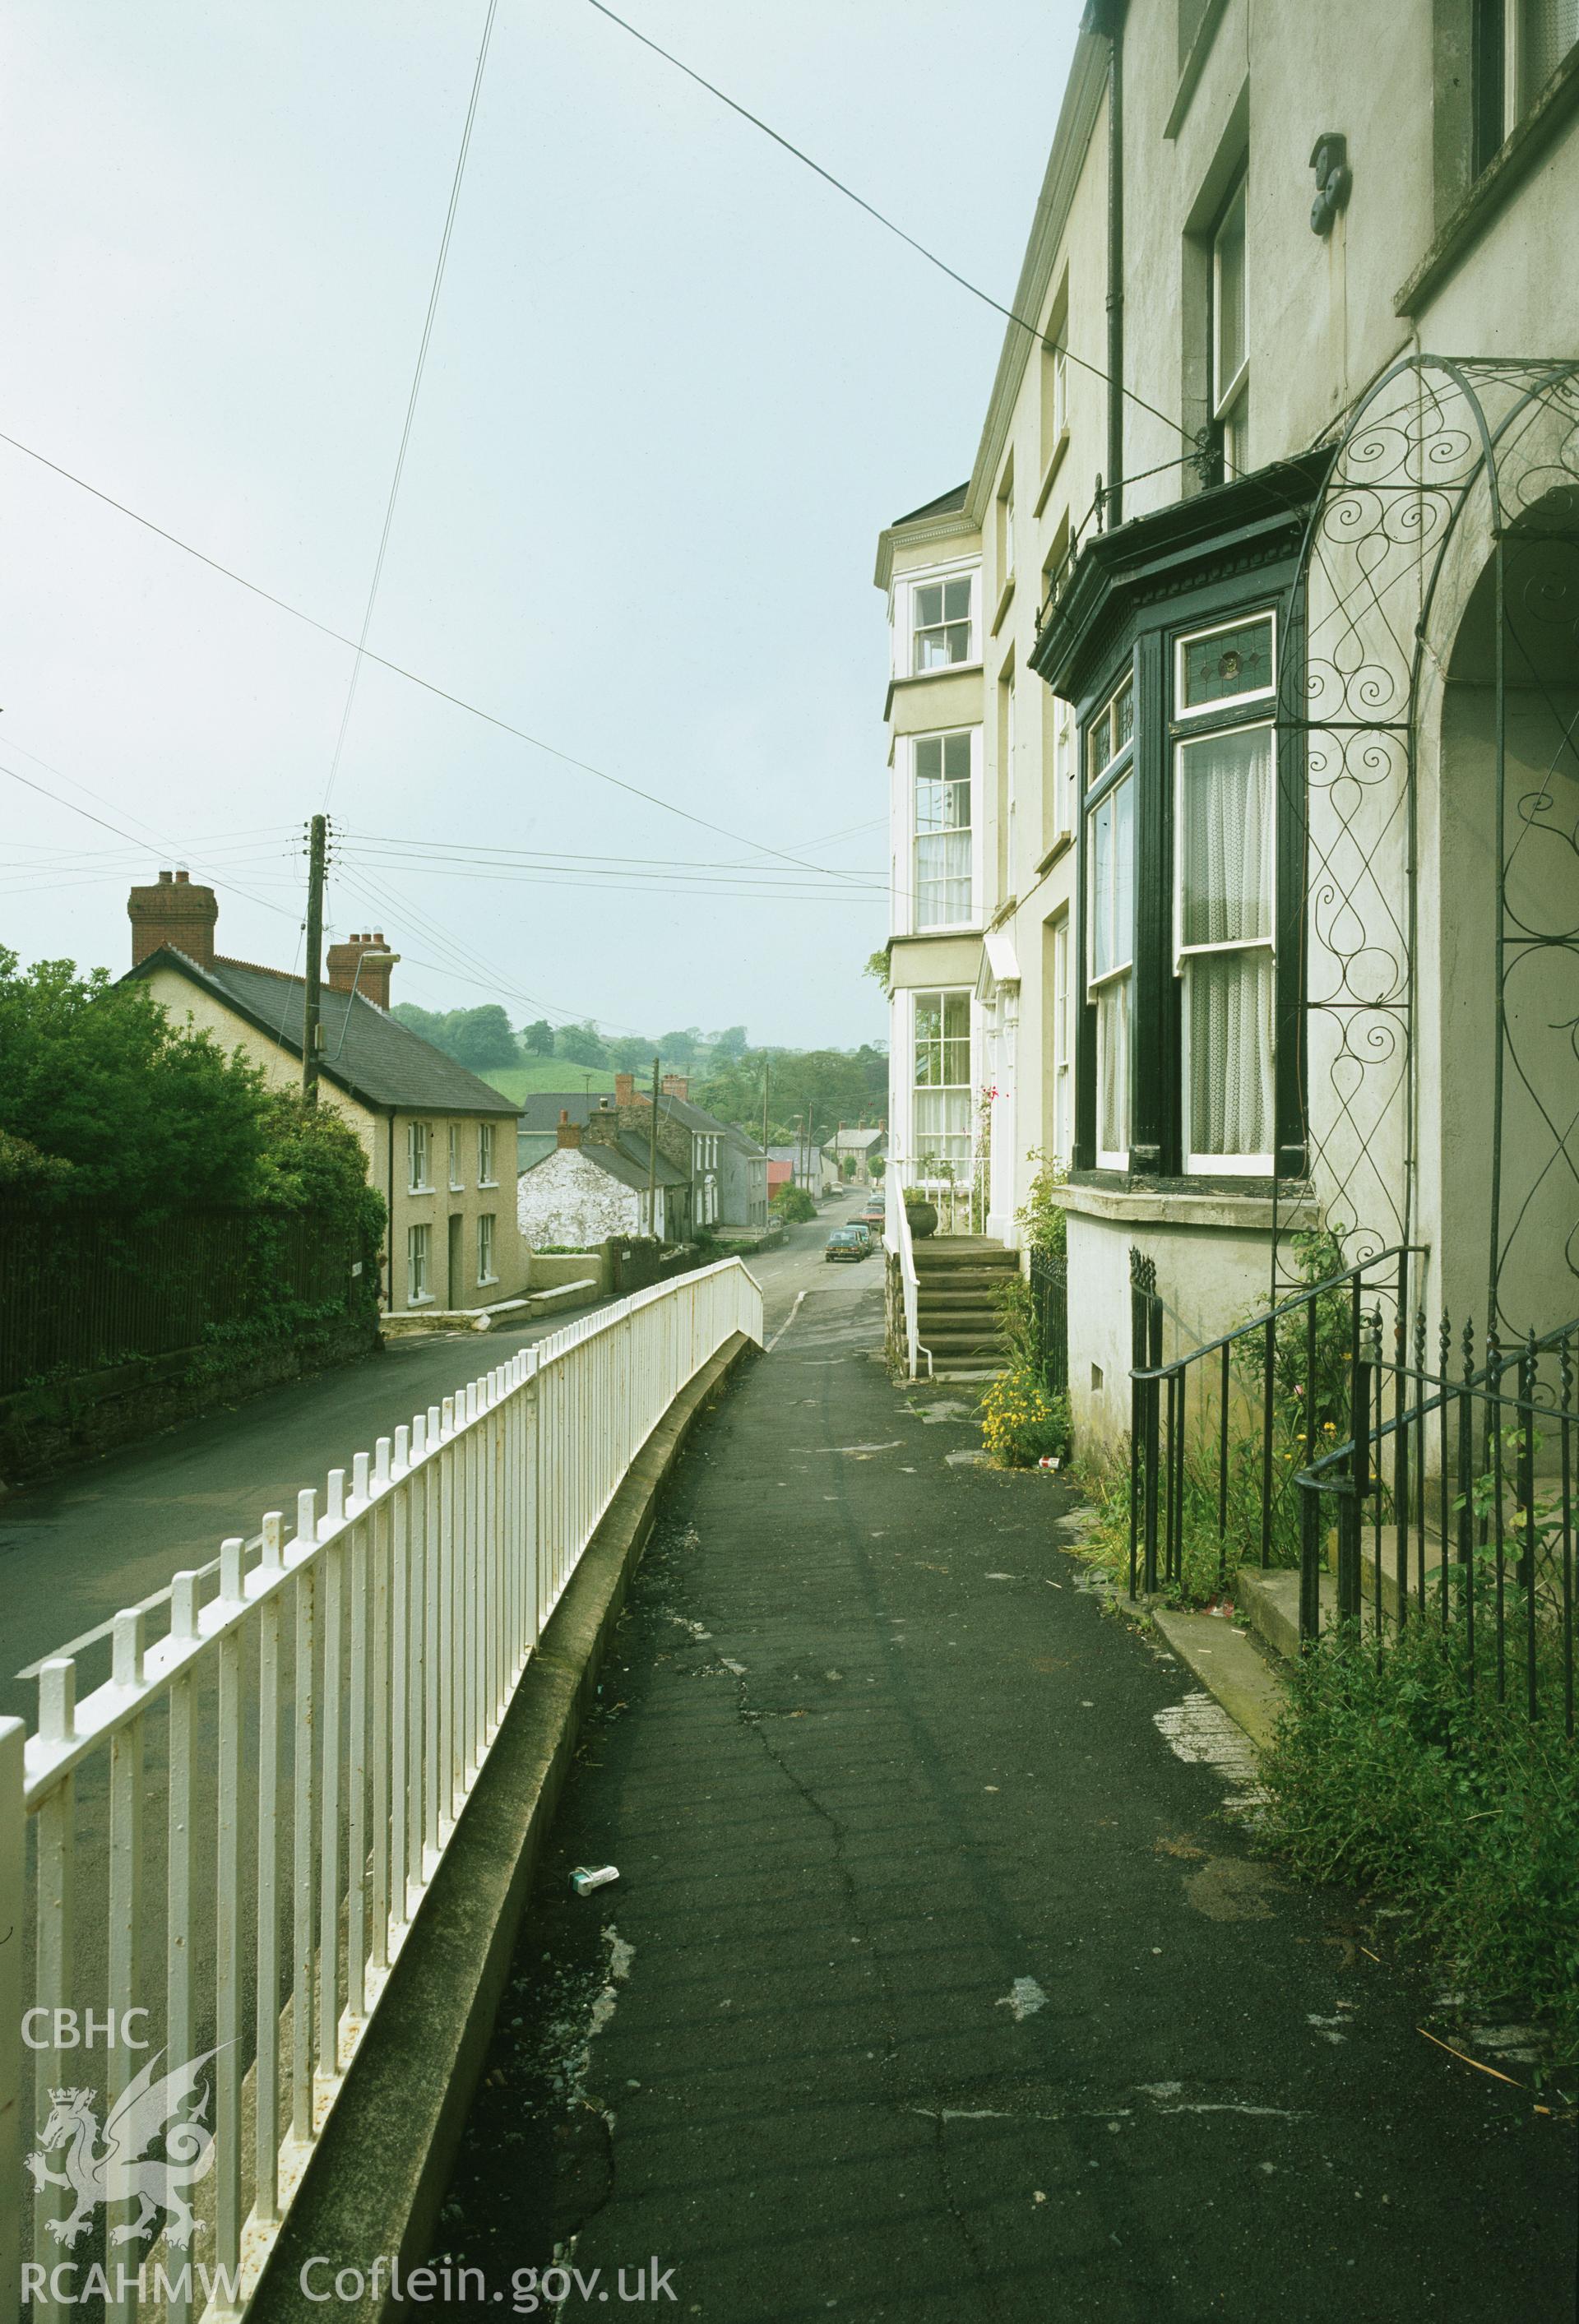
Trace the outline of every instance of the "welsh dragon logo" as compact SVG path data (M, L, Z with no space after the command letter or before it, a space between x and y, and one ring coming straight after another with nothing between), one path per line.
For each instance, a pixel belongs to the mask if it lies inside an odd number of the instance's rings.
M56 2089L49 2091L51 2106L38 2148L23 2159L39 2193L51 2186L70 2190L76 2200L69 2215L47 2221L50 2233L63 2245L75 2246L98 2207L137 2202L138 2217L111 2232L110 2243L119 2246L152 2231L160 2210L169 2214L168 2236L172 2246L186 2248L199 2227L186 2192L208 2173L214 2163L214 2134L202 2120L210 2092L200 2078L217 2049L153 2080L162 2052L155 2053L110 2108L101 2133L92 2089ZM162 2134L163 2159L148 2156L147 2148ZM64 2151L64 2169L52 2170L47 2158Z

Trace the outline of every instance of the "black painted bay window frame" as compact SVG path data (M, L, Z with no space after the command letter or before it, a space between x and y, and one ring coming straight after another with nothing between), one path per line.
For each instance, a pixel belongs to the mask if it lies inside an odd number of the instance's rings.
M1071 1179L1097 1185L1259 1194L1306 1175L1304 1038L1305 735L1298 724L1304 678L1303 604L1291 591L1310 482L1301 463L1223 486L1101 538L1044 628L1032 667L1076 706L1080 743L1076 971L1076 1097ZM1204 738L1271 727L1272 1139L1259 1167L1236 1157L1187 1156L1184 959L1177 898L1179 747ZM1126 1165L1099 1144L1097 1007L1093 984L1093 816L1122 781L1133 784L1133 934L1129 988L1129 1147ZM1226 650L1247 647L1236 632L1269 616L1275 634L1276 675L1223 680L1220 698L1193 706L1180 699L1180 644L1202 632L1221 634ZM1126 678L1132 688L1133 732L1127 756L1096 766L1091 740ZM1220 530L1208 525L1209 503L1222 507Z

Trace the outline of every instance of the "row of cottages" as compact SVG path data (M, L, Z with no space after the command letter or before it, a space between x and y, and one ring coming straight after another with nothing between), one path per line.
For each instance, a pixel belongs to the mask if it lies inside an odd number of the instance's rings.
M389 1015L390 977L398 959L377 932L329 946L320 1012L319 1102L335 1108L355 1130L366 1153L370 1183L385 1196L390 1219L382 1265L383 1305L391 1310L476 1310L519 1295L527 1287L529 1254L518 1227L514 1200L516 1109L511 1101ZM165 870L156 882L130 890L134 978L146 982L174 1020L211 1033L226 1051L239 1049L278 1087L300 1087L305 1007L304 978L222 955L215 949L217 906L213 890Z
M768 1225L769 1157L748 1135L689 1102L688 1077L671 1074L662 1080L656 1107L631 1074L616 1074L614 1093L539 1093L528 1098L519 1119L517 1215L522 1235L534 1247L588 1248L611 1235L653 1234L669 1243L687 1241L704 1232L724 1240L758 1236Z
M1334 0L1319 10L1234 0L1094 0L1085 12L971 475L882 530L875 576L890 613L891 1144L907 1176L967 1184L975 1228L1011 1247L1039 1155L1067 1170L1071 1388L1078 1422L1110 1435L1128 1425L1131 1252L1154 1261L1177 1347L1206 1341L1292 1277L1297 1230L1324 1222L1351 1258L1414 1246L1409 1301L1520 1337L1579 1312L1579 313L1572 291L1579 182L1579 11L1565 0Z
M826 1142L823 1152L837 1182L866 1185L874 1185L881 1176L887 1150L887 1131L880 1127L854 1126L841 1122L834 1137Z

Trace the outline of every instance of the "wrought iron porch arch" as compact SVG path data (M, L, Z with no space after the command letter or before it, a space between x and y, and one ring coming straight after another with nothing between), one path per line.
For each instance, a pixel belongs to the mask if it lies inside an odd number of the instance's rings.
M1299 790L1306 844L1299 1074L1312 1184L1351 1260L1411 1240L1417 1226L1417 775L1422 718L1445 679L1459 623L1489 563L1495 592L1496 1054L1489 1083L1491 1194L1487 1251L1488 1323L1522 1332L1528 1320L1502 1314L1500 1288L1531 1197L1504 1182L1504 1093L1511 1074L1529 1084L1509 1010L1514 983L1530 955L1558 946L1579 961L1579 819L1559 819L1551 782L1510 798L1507 725L1510 566L1519 545L1535 540L1573 542L1579 577L1579 361L1408 356L1394 364L1368 392L1342 431L1284 611L1285 636L1304 635L1304 657L1289 654L1279 712L1281 768ZM1540 839L1574 854L1574 909L1562 927L1526 927L1510 903L1509 872L1519 848ZM1553 1108L1535 1100L1545 1130L1535 1184L1559 1171L1576 1192L1565 1262L1579 1280L1579 1098ZM1579 587L1541 613L1568 625L1579 687ZM1283 1233L1273 1234L1273 1291L1290 1277ZM1579 774L1571 724L1558 753ZM1579 1020L1567 1029L1579 1062Z

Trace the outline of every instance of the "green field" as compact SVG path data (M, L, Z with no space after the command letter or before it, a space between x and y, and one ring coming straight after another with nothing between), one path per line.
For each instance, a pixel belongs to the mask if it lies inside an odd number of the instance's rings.
M517 1066L492 1069L479 1076L519 1105L531 1094L545 1092L613 1093L615 1077L612 1069L580 1066L560 1058L536 1058Z

